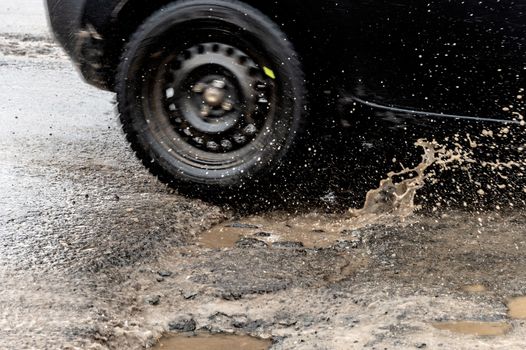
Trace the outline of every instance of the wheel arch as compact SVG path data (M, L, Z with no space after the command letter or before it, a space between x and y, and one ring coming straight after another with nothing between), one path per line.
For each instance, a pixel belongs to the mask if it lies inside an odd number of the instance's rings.
M107 71L114 71L118 65L123 48L137 28L152 14L163 7L175 2L174 0L114 0L110 1L96 0L87 3L83 20L83 26L90 26L95 28L100 36L104 38L102 64L107 67ZM309 26L310 22L309 16L313 13L314 4L315 0L289 0L283 1L243 0L241 1L257 9L275 22L293 43L300 55L311 45L305 37L305 33L311 30ZM107 74L105 78L110 89L114 90L114 78L113 74Z

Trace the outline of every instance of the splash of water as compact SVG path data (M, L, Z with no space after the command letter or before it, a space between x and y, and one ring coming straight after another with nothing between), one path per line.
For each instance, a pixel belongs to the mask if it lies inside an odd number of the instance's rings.
M417 191L422 188L429 179L435 175L436 171L428 171L431 166L437 165L445 170L452 163L460 164L476 162L472 158L472 152L463 148L460 144L455 144L454 149L449 149L439 144L436 140L430 141L424 139L420 139L414 144L423 150L421 162L413 168L402 167L401 171L388 173L386 178L381 181L378 188L371 190L367 193L364 206L360 209L350 209L351 217L357 217L370 214L396 216L403 219L409 216L420 207L414 201Z
M469 169L476 164L493 172L502 179L506 180L507 176L502 173L503 170L524 170L526 161L522 159L503 161L499 159L482 161L477 159L473 151L485 142L468 134L464 138L467 142L467 147L460 144L461 137L457 134L450 138L445 138L444 141L452 143L449 147L443 145L434 140L419 139L414 145L423 150L421 162L413 168L408 168L401 165L402 170L388 173L386 178L381 181L378 188L369 191L366 195L364 206L360 209L350 209L350 215L353 220L369 221L373 219L377 222L383 219L396 217L403 221L421 207L415 204L415 197L418 191L428 182L433 183L438 172L451 168L460 168L466 172L471 182L477 183L471 176ZM495 133L490 130L483 130L480 136L484 138L495 138L494 144L501 143L510 143L511 132L509 127L502 127ZM515 120L524 121L524 117L519 112L512 112ZM521 153L524 146L514 146ZM480 188L478 194L482 196L486 193Z

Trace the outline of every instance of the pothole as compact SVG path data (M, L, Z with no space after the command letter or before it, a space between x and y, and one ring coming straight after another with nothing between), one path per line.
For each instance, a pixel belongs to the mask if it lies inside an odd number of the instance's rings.
M460 334L482 336L497 336L505 334L511 330L511 325L505 322L488 322L466 321L452 321L448 322L442 322L434 323L432 326L440 330L445 330Z
M345 229L349 226L345 219L340 216L313 214L294 216L278 213L248 217L240 221L234 221L218 224L202 234L199 239L199 245L208 248L223 248L234 247L239 240L245 237L258 240L269 246L280 246L284 243L295 243L300 246L308 248L325 248L333 245L343 239L348 240L352 238Z
M265 350L269 349L272 343L270 340L262 339L244 335L209 334L205 333L201 333L196 335L190 335L180 334L172 335L161 338L157 344L151 349L156 350L175 350L181 349L204 350L230 350L234 349L239 350Z
M519 297L513 298L508 301L508 316L513 319L526 319L526 296L523 296Z

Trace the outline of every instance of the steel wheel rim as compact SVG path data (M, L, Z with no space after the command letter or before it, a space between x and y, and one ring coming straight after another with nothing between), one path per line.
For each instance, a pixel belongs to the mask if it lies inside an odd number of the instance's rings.
M226 39L199 43L177 50L157 61L157 65L163 69L157 69L152 82L145 84L147 100L144 104L145 110L151 109L148 125L158 134L162 134L162 139L169 140L170 146L168 150L176 159L195 167L216 170L240 167L248 158L261 162L260 153L267 147L279 147L272 137L272 130L276 121L276 113L281 87L269 65L270 60L249 44L247 40L236 39L240 45L234 45ZM196 121L196 108L188 108L188 101L193 101L195 106L196 95L205 95L205 89L201 83L209 87L215 81L222 81L225 85L226 90L224 102L231 102L233 106L226 106L222 103L213 105L214 114L219 109L228 109L224 115L211 117L230 125L221 125L219 132L214 132L199 125ZM193 119L181 113L181 109L186 113L193 113ZM201 69L207 73L203 79L203 74L195 74ZM185 97L187 103L181 103L181 96ZM195 138L202 137L204 132L206 137L202 141ZM240 77L247 80L240 83ZM230 64L222 64L226 59ZM219 74L222 69L224 74Z

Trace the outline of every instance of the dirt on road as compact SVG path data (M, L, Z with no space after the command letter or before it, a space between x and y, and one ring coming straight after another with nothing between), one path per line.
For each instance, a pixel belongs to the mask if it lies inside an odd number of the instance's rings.
M202 344L212 344L213 349L526 349L526 211L510 199L523 188L502 187L505 206L478 209L469 202L463 210L431 205L401 220L399 215L383 215L381 221L372 215L320 207L304 208L294 206L260 213L244 213L178 195L147 173L128 148L114 112L113 95L85 85L69 62L43 29L46 24L11 20L0 26L0 224L0 349L144 349L197 348ZM26 0L26 7L16 9L17 15L43 19L40 1ZM12 17L12 9L0 4L0 18Z

